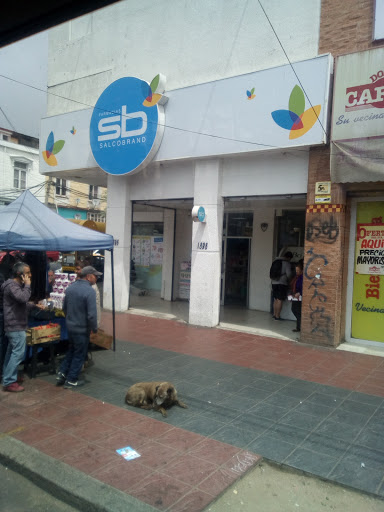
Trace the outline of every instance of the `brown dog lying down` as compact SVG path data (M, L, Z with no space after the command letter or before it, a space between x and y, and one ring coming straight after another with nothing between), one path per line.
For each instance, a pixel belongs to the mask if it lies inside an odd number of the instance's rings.
M163 417L167 417L166 409L169 409L171 406L176 405L183 408L187 408L187 405L180 401L177 396L177 392L173 384L169 382L141 382L133 385L128 389L125 399L126 404L148 410L153 409L160 412Z

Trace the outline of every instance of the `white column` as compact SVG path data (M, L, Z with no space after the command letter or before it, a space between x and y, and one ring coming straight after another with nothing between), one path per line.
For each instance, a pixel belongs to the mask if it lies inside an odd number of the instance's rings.
M130 270L131 252L131 232L132 204L130 197L128 181L125 177L108 175L107 223L106 228L107 233L113 235L115 241L114 252L114 274L115 296L115 307L116 311L124 311L128 309L129 303ZM106 251L103 304L105 309L112 309L111 265L110 252Z
M165 300L172 301L172 284L174 249L174 234L175 212L174 210L164 209L164 214L163 253L162 276L162 284L161 297Z
M194 205L204 206L206 213L206 223L193 222L192 237L191 282L190 298L189 323L202 326L213 327L219 324L220 300L221 257L222 247L223 201L221 194L221 160L211 160L207 161L198 161L195 166L194 201Z

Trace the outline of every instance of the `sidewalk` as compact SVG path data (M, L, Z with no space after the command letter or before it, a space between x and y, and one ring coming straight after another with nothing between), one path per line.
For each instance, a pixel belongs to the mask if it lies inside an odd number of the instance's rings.
M95 365L86 371L87 385L74 392L55 387L53 375L26 381L26 392L21 394L0 393L0 430L73 468L159 510L198 512L204 508L263 457L384 498L384 442L381 435L384 416L384 358L303 345L294 342L217 329L198 328L172 321L119 313L116 324L118 341L115 351L94 351ZM130 385L141 380L171 380L176 386L181 398L190 409L172 408L165 419L158 413L131 408L124 404L125 392ZM132 461L125 460L114 451L129 445L142 456ZM103 313L103 326L111 330L111 315Z

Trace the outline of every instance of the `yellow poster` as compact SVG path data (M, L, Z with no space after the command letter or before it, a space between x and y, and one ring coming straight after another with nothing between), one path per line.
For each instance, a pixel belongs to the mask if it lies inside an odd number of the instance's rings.
M351 333L353 338L375 341L384 342L384 277L383 273L384 255L384 202L362 202L357 204L354 275L352 310L352 326Z

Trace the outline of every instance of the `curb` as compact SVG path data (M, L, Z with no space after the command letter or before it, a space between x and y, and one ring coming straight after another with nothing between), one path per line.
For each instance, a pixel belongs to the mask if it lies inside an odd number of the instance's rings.
M158 510L143 502L87 475L78 470L35 449L9 436L0 437L0 462L20 474L58 499L84 512L142 512L158 512Z

